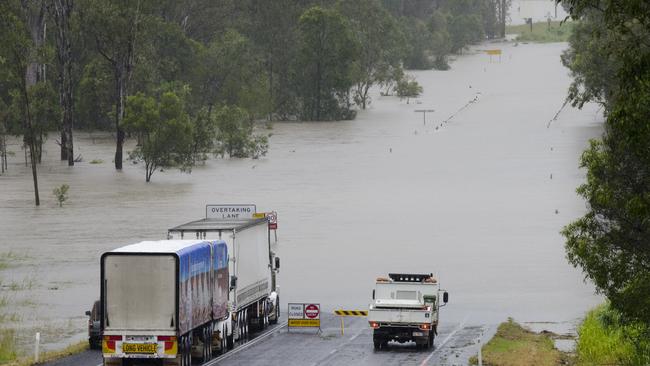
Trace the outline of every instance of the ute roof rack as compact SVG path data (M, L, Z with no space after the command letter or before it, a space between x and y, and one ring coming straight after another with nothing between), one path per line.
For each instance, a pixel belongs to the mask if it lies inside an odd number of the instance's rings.
M432 282L430 281L436 282L433 279L433 274L405 274L393 273L389 273L389 278L395 282Z

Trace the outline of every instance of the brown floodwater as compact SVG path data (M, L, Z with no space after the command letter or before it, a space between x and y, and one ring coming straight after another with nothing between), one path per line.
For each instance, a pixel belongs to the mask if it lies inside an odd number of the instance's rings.
M269 155L260 159L211 159L187 175L172 169L154 173L151 183L145 183L143 166L126 162L122 173L113 169L114 142L109 134L76 133L75 148L84 160L71 168L59 160L54 134L49 137L39 175L42 205L34 208L31 175L25 165L18 140L12 140L9 172L0 177L0 253L11 253L10 267L0 270L2 296L10 302L0 312L16 315L6 326L17 328L22 345L39 330L48 348L84 338L87 311L99 294L99 256L104 251L146 239L164 239L169 227L202 217L207 203L256 203L259 210L276 210L279 215L279 255L283 261L279 279L282 302L320 302L325 310L366 308L375 277L390 272L434 272L450 295L450 303L442 312L441 321L494 325L509 316L524 322L571 322L602 300L565 257L562 227L585 212L585 204L574 191L585 178L579 167L579 156L590 138L600 135L602 115L592 104L579 111L568 107L549 125L565 98L570 78L558 59L566 44L485 44L453 62L451 71L420 71L412 73L424 88L423 96L408 103L395 97L380 96L375 89L371 106L353 121L309 123L273 123ZM64 183L70 186L69 198L60 209L51 190ZM476 50L501 47L503 54L499 62ZM415 109L435 109L425 119Z

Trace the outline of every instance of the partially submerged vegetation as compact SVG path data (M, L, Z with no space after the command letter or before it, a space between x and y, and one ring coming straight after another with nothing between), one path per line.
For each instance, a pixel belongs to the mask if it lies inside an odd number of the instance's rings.
M568 364L570 359L569 355L561 352L555 348L551 333L536 333L526 329L511 318L508 321L500 324L494 337L482 347L482 359L484 365L501 366L526 366L530 365L547 366L563 365ZM476 365L478 363L476 356L470 359L470 364Z
M506 27L506 34L516 34L516 41L525 42L550 43L555 42L567 42L573 31L574 25L576 23L569 21L567 22L554 21L550 22L537 22L532 24L532 32L531 29L530 24L516 25L511 25Z

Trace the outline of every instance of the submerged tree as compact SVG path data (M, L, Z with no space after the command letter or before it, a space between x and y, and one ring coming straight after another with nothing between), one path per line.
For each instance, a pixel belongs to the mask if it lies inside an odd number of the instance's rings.
M254 124L248 113L244 109L234 106L224 106L217 111L215 117L218 129L217 138L217 146L215 152L223 157L227 153L229 157L235 157L239 158L250 157L257 158L266 154L268 147L268 140L266 136L257 135L253 135L253 130Z
M74 166L73 131L73 110L74 108L72 71L73 59L71 40L73 36L71 27L74 5L74 0L47 0L47 6L55 25L56 50L58 71L59 97L60 105L62 109L61 128L61 160L67 160L69 166Z
M375 84L389 81L393 74L385 71L401 67L400 55L403 50L404 38L394 18L381 5L377 0L361 0L359 1L339 1L338 6L339 11L347 17L351 25L352 33L356 39L359 46L359 56L355 63L357 73L356 82L353 89L355 103L365 110L369 100L369 90Z
M410 98L416 98L422 93L423 89L419 84L413 77L409 75L405 75L401 80L397 81L395 88L396 95L402 99L407 98L407 104L409 104Z
M315 6L304 12L299 21L300 37L298 68L303 74L298 76L299 89L302 100L302 120L317 120L348 119L352 116L349 107L349 91L355 81L353 73L353 63L357 58L359 46L352 34L350 27L343 16L335 10L325 9Z
M116 149L114 161L116 169L121 170L123 161L123 146L125 138L125 132L122 125L125 115L125 106L137 58L139 43L142 39L142 24L146 15L143 9L149 5L149 0L121 0L117 1L87 0L85 9L85 24L88 32L93 36L97 50L109 65L113 75L114 91L113 97L114 111L114 122L116 134Z
M131 154L131 159L145 162L145 176L146 182L150 182L152 174L159 168L179 167L183 170L191 169L192 160L192 125L183 105L181 98L172 92L164 92L159 101L140 93L127 99L127 112L124 122L124 129L138 136L140 143Z

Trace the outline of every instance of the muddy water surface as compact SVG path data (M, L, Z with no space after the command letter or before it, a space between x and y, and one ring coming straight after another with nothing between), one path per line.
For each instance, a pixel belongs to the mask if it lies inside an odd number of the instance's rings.
M456 60L449 72L425 71L413 73L424 88L423 96L409 104L394 97L373 96L372 104L353 121L313 123L274 123L269 155L262 159L212 159L189 175L170 170L155 173L150 184L145 183L142 166L126 163L122 173L111 168L114 145L110 135L78 134L74 145L84 161L71 168L57 160L57 148L51 136L40 172L42 207L34 208L29 171L22 163L20 146L14 145L8 174L0 176L0 252L16 254L10 267L1 271L2 293L11 303L2 311L18 315L21 343L39 329L49 347L84 338L85 312L98 297L99 255L106 250L145 239L164 239L167 228L203 216L205 203L256 203L259 209L279 212L279 255L282 259L280 278L282 302L319 301L325 310L366 308L375 276L391 272L434 272L452 298L442 315L442 321L494 325L509 316L524 322L571 322L600 300L565 259L561 227L582 214L586 207L574 192L585 176L578 168L578 157L589 139L600 134L600 114L592 105L581 111L566 108L555 122L549 123L563 102L570 78L558 59L566 44L532 45L497 44L482 47L503 48L502 62L475 51ZM64 183L70 185L69 201L58 209L51 189ZM425 121L414 109L435 109ZM92 159L102 159L104 164L89 164Z

